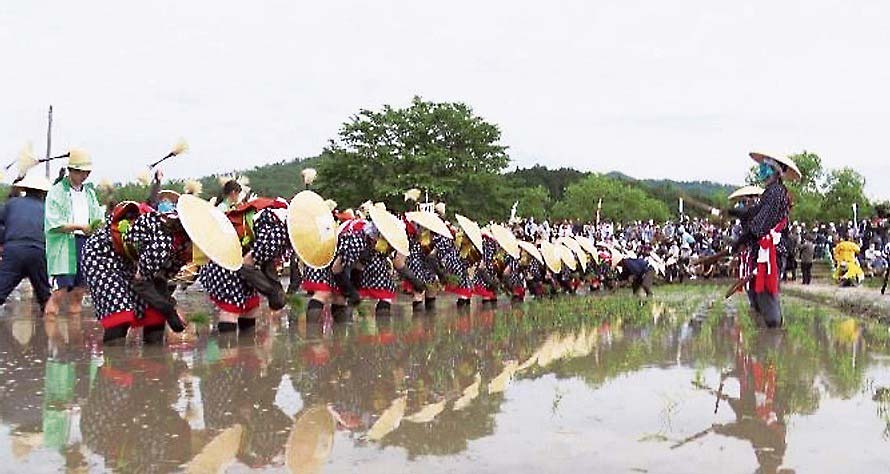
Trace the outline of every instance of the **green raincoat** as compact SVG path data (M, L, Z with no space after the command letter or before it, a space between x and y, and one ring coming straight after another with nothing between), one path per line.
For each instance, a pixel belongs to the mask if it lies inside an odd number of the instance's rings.
M73 233L65 233L58 230L61 226L71 223L72 216L71 201L69 193L71 188L69 178L65 177L58 183L53 185L47 194L45 212L45 224L47 269L49 275L71 275L77 273L77 265L75 237ZM99 204L94 186L90 183L86 183L82 186L87 194L89 213L89 220L91 224L104 221L104 210Z

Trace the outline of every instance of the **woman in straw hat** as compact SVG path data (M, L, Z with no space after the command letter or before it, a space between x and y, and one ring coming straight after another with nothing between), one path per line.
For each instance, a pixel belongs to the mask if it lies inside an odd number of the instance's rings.
M402 221L387 211L379 202L367 212L369 219L364 229L365 240L367 247L360 259L363 268L360 274L358 292L363 299L376 301L375 314L379 317L389 316L392 304L396 296L393 275L394 269L401 277L416 280L411 284L416 287L423 285L407 267L406 260L409 253L409 242Z
M95 227L103 221L104 213L98 202L96 191L91 183L85 183L93 168L91 157L84 151L79 149L71 149L69 153L67 168L68 174L51 187L47 196L44 228L46 239L47 269L51 279L53 292L46 306L46 315L51 316L58 315L60 302L68 295L69 312L73 315L78 315L81 310L81 304L86 288L82 266L84 244Z
M104 341L109 342L123 339L131 327L144 327L143 338L148 343L162 343L165 323L178 333L184 330L186 323L179 314L168 283L192 257L191 240L175 213L164 214L155 211L146 204L125 202L118 204L109 217L107 224L90 236L84 247L83 272L90 287L97 317L104 329Z
M475 270L473 295L479 296L484 304L497 305L498 271L498 265L503 263L503 255L499 255L500 248L491 233L487 231L483 231L483 246L481 258L477 264Z
M331 263L322 268L314 268L306 265L301 287L311 295L310 299L307 305L307 322L320 322L323 308L328 303L331 307L331 313L335 321L341 322L348 319L347 303L356 306L362 301L353 281L352 273L357 267L362 254L367 248L365 233L365 220L354 217L342 221L338 229L336 248L334 258Z
M51 292L47 272L44 227L44 202L51 183L37 172L30 172L22 179L13 183L13 196L0 209L0 246L2 246L2 260L0 260L0 304L5 304L7 297L24 278L28 278L42 310L49 299Z
M780 264L784 259L784 246L780 235L787 225L788 216L792 203L783 179L800 179L801 174L792 160L786 157L777 158L758 153L750 153L751 158L758 163L757 178L764 183L764 190L758 203L737 215L743 220L749 222L746 230L732 243L732 250L734 254L745 248L753 248L750 268L752 273L747 277L753 287L752 307L763 319L767 327L778 327L782 325L782 320L779 296L779 276L784 271Z
M406 260L406 264L401 273L404 289L413 295L412 307L416 311L423 309L431 310L435 308L436 294L436 286L439 282L438 275L438 260L431 230L424 227L418 222L413 222L407 219L404 220L408 237L410 252Z
M278 277L277 266L290 250L285 218L277 214L288 207L284 200L258 198L231 209L226 214L238 233L245 259L241 268L236 271L228 270L213 262L209 262L201 268L198 278L213 303L219 310L218 328L221 333L254 328L256 320L256 312L260 302L260 294L267 297L269 308L276 312L286 305L284 291Z
M469 307L473 291L473 281L469 274L470 261L476 258L479 254L470 239L463 230L446 221L453 238L449 239L437 234L433 235L433 240L437 255L441 264L451 281L445 283L444 291L457 296L456 307L463 308ZM444 203L438 203L435 208L440 217L444 217L445 210Z

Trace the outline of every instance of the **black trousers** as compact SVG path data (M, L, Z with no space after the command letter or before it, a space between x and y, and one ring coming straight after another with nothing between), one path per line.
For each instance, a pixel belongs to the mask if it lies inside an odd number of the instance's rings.
M809 285L811 282L811 275L812 265L811 261L810 263L801 263L802 279L802 284Z
M647 296L651 296L652 292L651 289L653 282L653 270L648 270L642 275L637 275L632 277L632 290L633 294L637 294L638 291L642 288Z
M33 288L38 303L42 306L48 301L51 292L47 270L45 249L30 245L18 245L11 243L4 248L2 261L0 261L0 304L5 303L8 296L24 278L28 278Z

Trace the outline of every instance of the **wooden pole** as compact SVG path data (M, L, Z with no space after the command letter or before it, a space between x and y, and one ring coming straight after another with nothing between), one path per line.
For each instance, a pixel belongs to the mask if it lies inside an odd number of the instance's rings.
M48 159L51 158L51 151L52 129L53 108L51 104L49 107L48 116L47 142L46 151L46 156L47 160L45 164L45 170L46 178L50 180L50 163Z

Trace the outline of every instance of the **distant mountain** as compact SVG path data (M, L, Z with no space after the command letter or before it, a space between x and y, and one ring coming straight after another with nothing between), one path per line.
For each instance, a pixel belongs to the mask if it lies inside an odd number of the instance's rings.
M630 181L644 186L654 192L669 192L674 194L681 193L685 193L693 197L717 201L721 200L727 196L739 186L706 181L678 181L667 179L636 179L618 171L614 171L607 174L607 176L624 181Z

